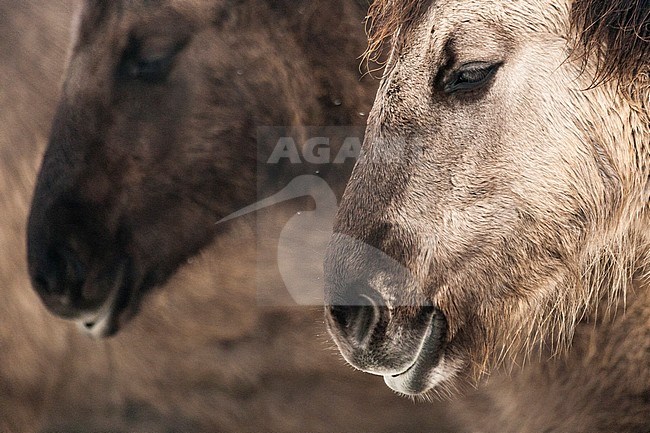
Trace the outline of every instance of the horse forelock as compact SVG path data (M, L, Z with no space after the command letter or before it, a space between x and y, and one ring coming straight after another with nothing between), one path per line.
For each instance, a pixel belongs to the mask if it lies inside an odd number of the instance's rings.
M370 6L366 20L366 30L369 41L367 50L365 54L366 59L376 61L381 54L381 50L385 43L391 40L401 27L408 26L418 19L432 0L375 0Z
M594 55L598 60L597 64L596 83L612 79L628 82L647 75L650 64L650 0L576 0L573 4L571 20L578 36L578 43L584 48L585 58Z
M650 0L574 0L571 6L571 24L577 37L576 44L581 47L584 61L594 57L596 62L595 84L612 79L627 83L640 79L647 80L650 67ZM419 18L433 1L431 0L375 0L369 9L366 25L369 42L366 54L366 59L375 60L380 56L383 46L392 40L401 28L407 28Z

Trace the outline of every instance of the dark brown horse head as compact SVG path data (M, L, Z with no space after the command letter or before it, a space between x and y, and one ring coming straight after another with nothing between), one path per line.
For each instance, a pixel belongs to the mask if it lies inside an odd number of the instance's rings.
M548 347L550 354L569 347L575 325L599 303L615 302L635 273L647 271L650 140L648 108L648 62L650 29L648 1L503 1L412 0L403 2L377 1L371 10L371 48L390 38L389 60L369 120L363 149L341 202L326 262L326 317L332 335L344 357L356 368L384 376L387 385L402 393L413 394L454 386L455 378L476 377L497 361Z
M189 258L210 242L220 228L215 222L256 200L257 126L315 124L322 121L318 99L326 97L303 52L289 32L289 13L299 14L281 2L204 0L118 1L85 1L81 7L63 90L33 199L28 231L28 258L32 283L50 310L59 315L81 321L96 335L112 334L135 311L143 293L165 281Z

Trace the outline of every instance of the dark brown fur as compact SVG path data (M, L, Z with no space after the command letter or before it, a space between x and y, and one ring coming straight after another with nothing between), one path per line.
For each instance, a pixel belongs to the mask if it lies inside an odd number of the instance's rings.
M79 319L106 304L115 304L110 326L113 332L136 311L141 298L148 290L164 283L186 260L196 254L227 227L214 223L277 189L277 182L297 174L290 165L270 173L258 169L258 155L270 150L276 142L258 142L257 127L282 126L303 137L305 125L360 125L364 120L357 108L366 104L374 83L366 81L359 86L353 22L343 18L364 13L355 2L340 5L331 17L323 14L322 4L283 2L258 3L246 1L234 3L214 1L191 1L84 3L62 94L35 191L28 229L28 256L33 282L48 307L58 314ZM164 78L137 75L141 64L159 55L167 64ZM336 44L331 43L332 25L341 35ZM330 72L331 63L346 65Z
M428 405L416 405L398 398L375 379L363 377L342 366L326 343L319 311L303 308L262 308L257 304L255 279L259 237L252 231L256 220L250 217L231 223L230 229L184 267L158 292L145 301L139 316L111 340L94 341L79 333L76 327L47 313L30 287L25 260L25 232L29 203L59 93L58 83L63 73L73 2L0 1L0 108L0 208L0 283L0 432L5 433L83 433L116 432L143 433L348 431L352 432L441 431L442 422ZM367 107L365 91L349 91L343 95L330 94L306 76L305 84L322 98L318 105L340 117L343 110L355 116ZM302 14L295 36L330 27L314 2L308 2L313 14ZM358 84L355 58L350 57L351 70L318 71L323 82ZM350 50L363 51L363 33L351 34ZM347 105L336 111L327 103L331 97L344 97ZM279 276L269 266L268 284L282 286ZM283 209L276 215L280 229L286 218ZM272 61L297 62L301 59L276 57ZM258 37L263 38L267 32L260 27ZM267 17L269 24L277 25L275 18ZM353 29L362 14L349 24ZM330 3L320 3L330 12ZM340 64L324 62L322 67Z

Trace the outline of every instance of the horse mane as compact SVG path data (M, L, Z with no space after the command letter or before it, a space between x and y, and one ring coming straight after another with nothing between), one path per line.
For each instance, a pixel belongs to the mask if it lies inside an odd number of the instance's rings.
M373 61L379 61L383 46L395 36L401 27L407 27L417 19L430 3L430 0L374 0L370 6L366 20L366 32L368 36L368 47L364 56L366 60Z
M584 48L585 60L593 53L597 59L597 65L595 83L606 81L612 79L619 80L623 82L631 82L641 75L647 75L650 67L650 0L575 0L572 7L571 20L578 37L578 43Z
M641 74L647 74L650 63L650 0L574 0L571 13L571 24L577 36L577 44L582 47L585 61L593 55L598 59L595 82L601 82L613 79L625 82L632 81ZM406 28L419 18L429 5L432 0L375 0L369 9L366 26L369 41L367 51L365 55L367 60L376 60L380 57L382 49L386 42L392 40L401 28Z

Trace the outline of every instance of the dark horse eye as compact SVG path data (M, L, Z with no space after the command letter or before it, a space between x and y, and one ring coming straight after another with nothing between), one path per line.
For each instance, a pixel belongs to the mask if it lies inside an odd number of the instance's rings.
M152 47L148 47L137 39L131 38L118 68L118 76L123 79L128 79L139 80L151 83L163 82L167 77L173 65L175 57L181 50L185 44L183 43L178 43L168 46L152 44Z
M500 63L494 64L483 62L473 62L462 65L458 70L454 71L444 86L445 93L453 93L459 91L467 91L477 89L485 85L494 75L501 65Z

